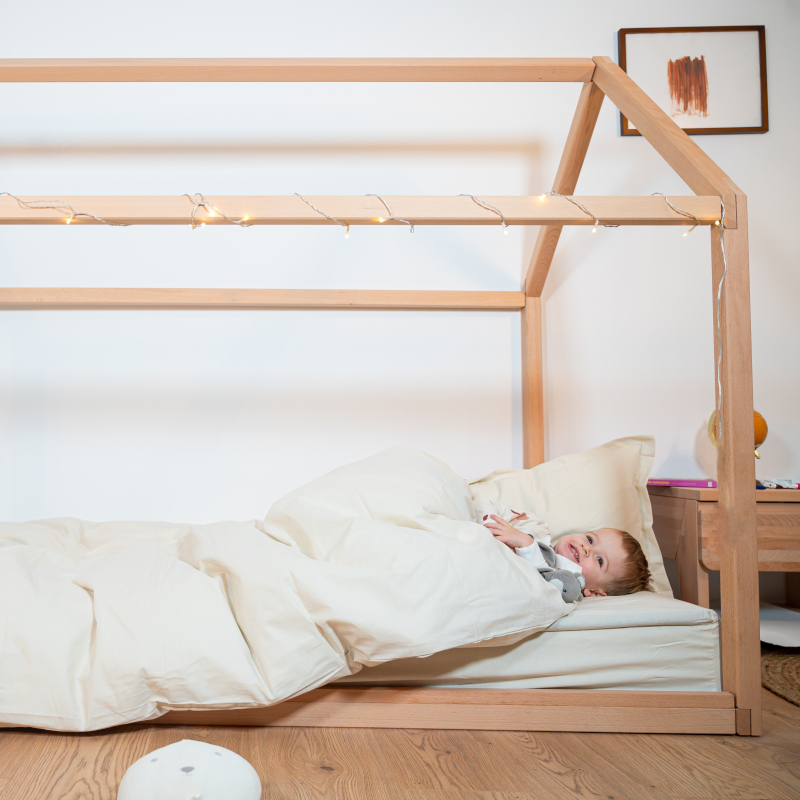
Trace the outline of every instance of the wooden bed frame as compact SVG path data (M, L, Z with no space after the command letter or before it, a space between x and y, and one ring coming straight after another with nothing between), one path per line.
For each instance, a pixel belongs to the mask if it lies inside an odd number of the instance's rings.
M710 228L714 308L723 265L720 237L721 201L724 205L724 243L729 267L721 302L723 411L721 444L718 453L723 692L691 692L358 688L321 688L274 707L242 710L169 712L157 722L168 724L272 725L713 733L761 734L755 479L752 448L752 383L747 218L746 195L609 57L590 59L260 59L0 60L0 82L581 82L583 87L552 191L569 196L574 191L604 96L610 99L697 196L669 198ZM437 291L344 291L233 289L0 288L0 309L384 309L491 310L521 313L524 462L528 468L544 461L544 447L541 295L563 225L594 224L581 209L559 197L481 197L501 209L509 225L541 225L530 265L519 292ZM185 197L64 197L72 205L111 222L133 224L187 224L192 207ZM465 197L386 197L395 215L416 224L498 224L498 217ZM296 197L208 197L234 219L247 215L251 224L332 224ZM660 197L578 197L603 222L618 225L687 225L687 219L671 210ZM383 208L375 197L316 197L308 199L327 213L352 225L377 224ZM0 224L64 224L63 211L24 208L8 197L0 197ZM218 217L203 217L206 224L230 224ZM100 224L80 216L74 224Z

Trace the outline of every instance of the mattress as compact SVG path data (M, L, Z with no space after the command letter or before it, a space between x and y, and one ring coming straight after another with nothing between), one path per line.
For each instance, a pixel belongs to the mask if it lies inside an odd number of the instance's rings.
M425 658L405 658L368 668L338 683L489 688L562 688L673 691L721 691L719 620L715 611L644 591L633 596L585 598L571 614L560 619L549 628L510 646L494 647L465 647L443 651Z

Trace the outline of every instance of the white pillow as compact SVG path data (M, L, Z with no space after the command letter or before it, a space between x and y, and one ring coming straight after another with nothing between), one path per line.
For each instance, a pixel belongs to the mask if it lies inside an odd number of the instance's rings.
M527 470L502 469L470 484L473 500L494 500L504 506L532 513L546 520L555 541L560 536L611 527L627 531L641 544L653 577L653 589L660 594L673 596L656 539L652 529L653 516L646 484L654 460L655 444L653 436L635 436L615 440L579 454L563 456Z

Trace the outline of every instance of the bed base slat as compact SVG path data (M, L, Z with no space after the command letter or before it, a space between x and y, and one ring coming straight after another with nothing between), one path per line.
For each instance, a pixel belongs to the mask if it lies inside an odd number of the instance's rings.
M172 711L152 722L163 725L341 727L501 730L732 734L736 732L736 712L733 695L726 692L647 692L579 690L517 690L374 688L348 687L319 689L272 707L199 711Z

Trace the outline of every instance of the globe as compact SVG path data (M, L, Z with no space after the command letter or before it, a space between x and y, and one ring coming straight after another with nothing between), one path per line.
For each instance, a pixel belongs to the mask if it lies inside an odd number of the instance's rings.
M768 434L768 427L765 418L758 412L754 410L754 451L755 457L760 459L760 455L757 448L764 443ZM717 411L715 410L710 417L708 427L708 432L709 438L714 446L718 446L718 434Z

